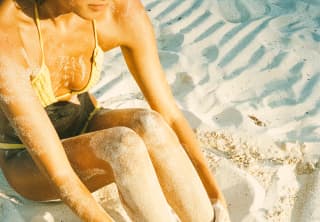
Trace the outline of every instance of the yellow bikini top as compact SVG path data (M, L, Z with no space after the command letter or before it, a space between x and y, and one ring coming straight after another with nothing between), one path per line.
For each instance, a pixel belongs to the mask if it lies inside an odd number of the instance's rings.
M89 80L87 84L83 89L69 92L69 93L56 97L53 90L49 70L45 63L43 41L41 33L39 14L38 9L36 3L34 7L36 24L38 31L40 44L42 55L42 62L41 67L39 73L30 76L32 86L39 98L43 107L45 107L59 101L67 96L71 96L75 95L80 94L87 91L99 80L102 67L103 59L103 50L99 47L98 42L95 22L93 19L93 26L95 41L95 48L93 52L91 70Z

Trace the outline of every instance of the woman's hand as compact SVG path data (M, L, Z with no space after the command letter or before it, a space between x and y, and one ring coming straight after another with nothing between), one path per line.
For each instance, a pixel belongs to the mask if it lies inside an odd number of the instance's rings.
M94 199L91 194L75 174L69 173L70 174L62 175L58 178L54 178L54 183L57 184L61 198L83 221L98 222L112 222L114 221L104 210Z

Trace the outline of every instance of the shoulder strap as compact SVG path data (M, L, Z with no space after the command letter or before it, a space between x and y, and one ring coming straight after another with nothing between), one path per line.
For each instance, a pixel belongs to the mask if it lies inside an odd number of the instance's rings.
M92 24L93 24L94 35L95 41L95 48L99 47L98 46L98 37L96 27L96 22L93 18Z
M35 19L36 25L38 32L39 39L40 43L40 45L42 56L42 66L45 62L44 55L43 38L42 40L41 29L39 15L38 7L35 1L34 5L34 9Z

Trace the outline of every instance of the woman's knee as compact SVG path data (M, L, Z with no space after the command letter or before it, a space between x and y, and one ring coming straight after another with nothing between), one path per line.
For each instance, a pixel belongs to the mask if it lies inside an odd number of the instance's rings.
M90 146L95 147L94 152L98 159L102 159L108 162L112 167L119 166L126 168L130 166L127 165L133 165L137 161L143 156L147 155L147 151L144 143L142 139L136 132L129 128L125 127L114 127L106 130L102 130L90 139Z
M142 109L134 113L133 117L135 126L134 128L143 138L147 143L152 143L153 145L160 144L174 140L176 140L176 137L173 131L169 126L167 123L160 114L152 110Z
M133 118L136 123L139 124L140 127L147 129L151 128L152 129L156 128L154 127L159 127L159 125L165 124L165 122L161 115L155 111L147 109L139 109L133 113Z

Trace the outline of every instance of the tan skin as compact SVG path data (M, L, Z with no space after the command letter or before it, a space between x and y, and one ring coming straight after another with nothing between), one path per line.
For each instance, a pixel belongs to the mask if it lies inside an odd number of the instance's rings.
M151 119L161 126L168 124L172 129L154 133L162 133L168 141L168 146L182 144L203 184L207 194L211 200L219 199L225 205L223 196L219 189L200 149L194 133L178 108L172 95L159 60L155 39L151 24L141 3L137 0L76 0L72 1L56 0L48 0L40 5L41 30L44 44L45 62L50 71L53 87L56 97L70 91L83 88L87 83L90 75L79 76L83 70L90 70L94 41L91 20L96 19L99 44L104 52L120 46L130 71L154 112L138 109L99 111L89 123L87 134L61 140L31 87L28 75L30 68L38 68L41 63L41 53L37 31L33 18L33 2L26 0L22 1L4 0L0 2L0 27L6 32L1 32L0 79L1 110L0 115L1 126L11 124L27 149L10 158L5 157L5 150L0 150L0 165L8 181L16 191L27 198L40 201L61 198L83 221L112 221L111 217L104 212L89 193L117 180L117 174L111 161L105 161L109 157L103 158L98 155L106 147L92 146L90 139L96 137L104 137L103 141L115 141L121 135L119 141L126 144L133 140L140 145L140 139L147 148L164 193L168 201L183 221L192 221L185 210L179 203L179 196L172 195L172 191L164 186L165 181L169 181L158 155L152 136L148 131L149 126L143 123L145 119ZM9 136L12 130L7 127L1 127L2 142L12 142ZM88 178L83 175L86 170L99 168L103 172ZM62 68L75 59L83 62L62 72ZM105 4L105 7L94 10L87 4ZM177 152L178 158L182 151L168 149L168 152ZM92 36L83 39L78 36ZM159 148L161 152L165 152L165 148ZM85 206L91 205L90 210ZM71 98L65 98L66 102Z

